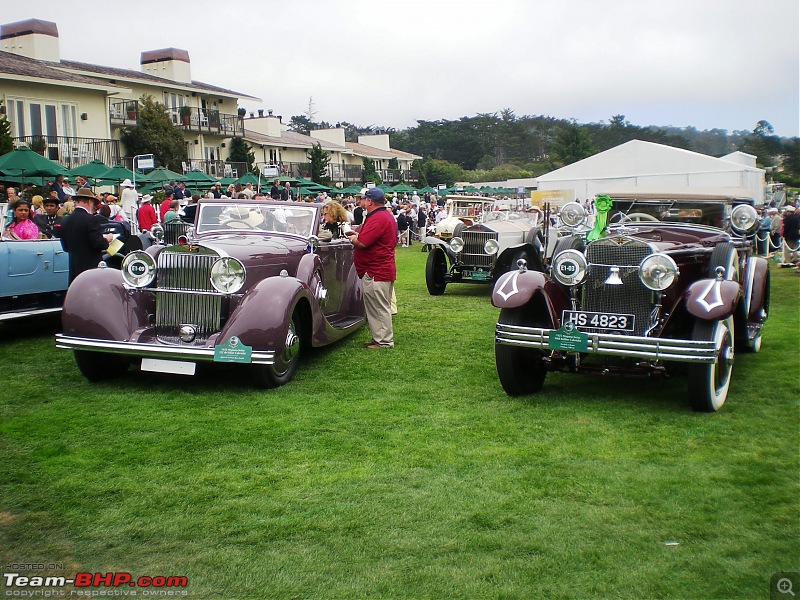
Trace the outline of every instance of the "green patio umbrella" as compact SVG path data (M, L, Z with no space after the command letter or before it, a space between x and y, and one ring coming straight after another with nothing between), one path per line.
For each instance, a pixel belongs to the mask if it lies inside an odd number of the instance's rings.
M127 179L136 182L137 186L144 183L151 183L148 177L138 171L135 173L121 164L117 164L112 167L107 169L105 172L91 177L98 185L111 184L119 184Z
M10 177L19 177L24 185L24 180L38 177L45 178L52 178L59 174L68 175L67 169L59 164L42 156L24 145L1 156L0 157L0 173Z
M353 184L340 190L339 189L339 193L344 194L359 194L361 189L362 189L362 186Z
M403 182L393 187L393 191L401 193L413 193L416 189L409 185Z
M381 184L377 186L377 187L382 190L386 193L394 193L394 189L393 187L386 184Z
M217 179L198 169L194 169L187 173L182 180L190 187L198 188L199 187L209 187L217 183Z
M179 173L170 170L162 166L155 169L147 174L149 180L153 182L167 183L171 181L185 181L185 176Z
M81 176L94 179L98 177L109 170L111 168L98 159L95 159L86 164L75 167L69 170L68 172L70 176Z
M238 183L244 186L248 183L252 183L255 187L259 182L258 176L257 176L250 172L248 172L243 175L234 181L234 183ZM261 182L266 182L266 179L262 179Z
M218 180L223 188L227 188L227 186L231 184L235 184L238 180L238 178L230 177L223 177Z
M436 194L436 190L430 186L426 186L420 189L419 188L418 193L424 194L425 192L432 193Z

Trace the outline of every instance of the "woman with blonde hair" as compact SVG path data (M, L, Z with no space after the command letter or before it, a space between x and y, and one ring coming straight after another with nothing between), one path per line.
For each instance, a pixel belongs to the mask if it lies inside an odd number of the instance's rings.
M40 195L34 195L31 200L30 213L31 219L34 215L41 214L45 214L43 207L43 197Z
M346 238L345 232L349 227L347 220L346 212L343 206L337 201L330 201L322 207L322 211L323 224L319 231L318 237L322 241L330 241L334 239L339 239Z
M66 216L72 214L74 210L74 202L70 200L63 203L62 207L58 210L58 216Z

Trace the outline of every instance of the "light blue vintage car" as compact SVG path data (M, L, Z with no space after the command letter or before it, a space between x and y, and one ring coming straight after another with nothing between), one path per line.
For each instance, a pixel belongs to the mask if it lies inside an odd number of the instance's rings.
M40 240L11 240L0 237L0 321L20 318L60 311L68 285L68 256L58 239ZM3 215L2 230L7 223L7 207L5 203L0 203L0 215Z

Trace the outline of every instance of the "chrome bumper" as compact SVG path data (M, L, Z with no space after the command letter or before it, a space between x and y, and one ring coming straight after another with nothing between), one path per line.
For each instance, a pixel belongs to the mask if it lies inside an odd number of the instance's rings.
M680 339L667 339L625 335L588 333L588 353L593 354L644 359L696 363L714 363L717 359L717 352L714 341L696 341ZM495 341L500 344L548 350L549 333L556 330L497 323Z
M62 349L89 351L128 355L140 357L170 359L177 360L214 362L215 348L201 348L182 346L173 346L75 337L62 334L56 334L56 347ZM250 364L267 365L274 364L276 352L252 350Z

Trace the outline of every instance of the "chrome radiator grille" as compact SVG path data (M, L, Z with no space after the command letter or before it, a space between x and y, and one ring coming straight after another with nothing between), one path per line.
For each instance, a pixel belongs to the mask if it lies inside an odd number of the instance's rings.
M462 263L469 266L492 267L494 262L494 256L488 255L484 252L484 245L487 240L492 239L498 240L498 233L481 231L463 231L460 236L464 241L464 248L460 255Z
M614 240L602 239L589 244L586 251L586 256L589 266L587 277L583 292L582 310L589 311L622 314L633 314L635 318L635 328L631 335L640 335L647 329L653 305L653 293L642 284L638 275L638 266L644 258L652 253L650 247L644 243L633 241L619 245ZM610 274L610 266L618 266L620 270L619 275L622 280L623 285L609 285L605 283ZM605 330L587 329L584 331L595 332Z
M187 345L200 345L212 334L220 330L221 318L222 295L215 292L210 282L211 267L218 257L215 253L174 252L165 250L161 252L158 258L158 273L156 303L156 334L159 340L170 344ZM185 324L192 325L196 333L195 339L190 342L183 342L179 336L180 327ZM211 292L209 293L190 293L192 292Z

